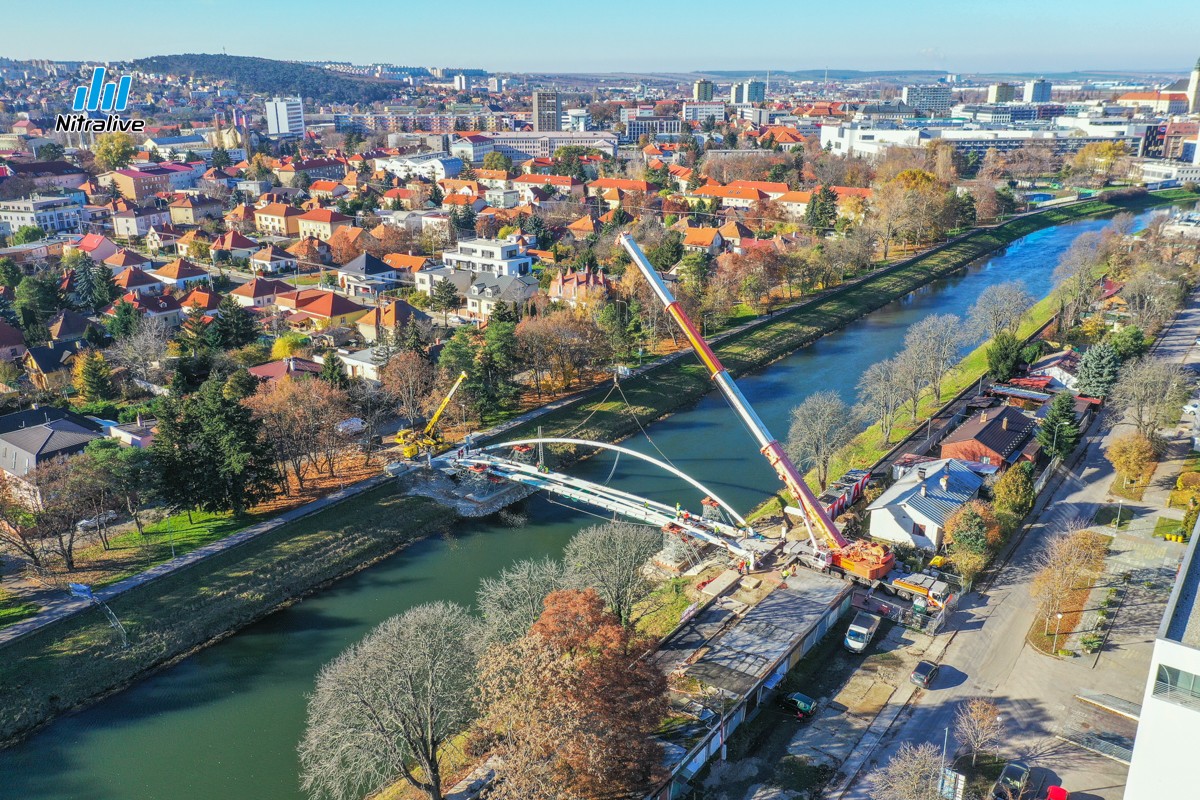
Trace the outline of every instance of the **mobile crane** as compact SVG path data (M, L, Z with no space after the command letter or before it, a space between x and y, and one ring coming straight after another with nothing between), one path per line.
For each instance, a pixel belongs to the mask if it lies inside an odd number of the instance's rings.
M396 434L395 441L401 448L402 453L405 458L412 459L418 457L423 450L435 453L444 448L445 443L437 424L459 387L467 377L467 373L463 370L424 428L420 430L410 428L402 429Z
M895 563L894 555L884 545L863 541L849 541L844 538L790 459L745 398L719 359L701 335L631 236L625 232L618 238L668 313L677 323L722 394L757 442L762 453L792 496L801 504L799 511L810 540L803 547L796 557L807 566L868 585L890 587L889 575Z

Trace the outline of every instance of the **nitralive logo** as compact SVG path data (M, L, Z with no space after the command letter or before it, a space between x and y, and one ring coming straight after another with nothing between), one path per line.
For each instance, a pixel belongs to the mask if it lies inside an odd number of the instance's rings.
M123 112L127 109L132 77L125 75L115 82L105 82L106 67L95 67L90 84L77 87L72 104L72 114L61 114L57 116L55 130L59 132L87 132L96 133L117 131L143 133L146 121L138 119L123 119L113 112ZM104 114L99 117L90 116L97 113Z

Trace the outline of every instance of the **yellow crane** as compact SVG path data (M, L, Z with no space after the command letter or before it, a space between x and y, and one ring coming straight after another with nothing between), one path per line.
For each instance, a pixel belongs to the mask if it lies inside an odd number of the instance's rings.
M440 431L437 427L437 423L463 381L467 378L467 373L463 370L424 428L420 430L410 429L403 429L398 432L395 439L396 443L401 446L403 456L410 459L418 457L424 451L437 452L444 448L445 443Z

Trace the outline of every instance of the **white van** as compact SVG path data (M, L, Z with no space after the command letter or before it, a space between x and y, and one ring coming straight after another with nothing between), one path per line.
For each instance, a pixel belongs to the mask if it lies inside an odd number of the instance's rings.
M844 640L845 647L851 652L860 653L864 651L872 640L878 629L881 622L881 617L860 610L856 615L849 627Z

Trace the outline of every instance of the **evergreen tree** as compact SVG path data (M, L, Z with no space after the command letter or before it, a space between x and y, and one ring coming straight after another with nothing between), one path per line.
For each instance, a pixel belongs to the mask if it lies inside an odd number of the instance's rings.
M429 197L429 202L436 206L440 206L444 199L444 195L440 187L435 182L431 189Z
M1114 348L1106 342L1102 342L1087 350L1081 359L1077 374L1076 388L1079 393L1089 397L1102 398L1107 396L1116 382L1120 364L1120 360Z
M221 348L228 349L242 347L257 340L259 336L259 327L253 315L230 296L225 296L218 305L218 313L212 324Z
M325 381L331 385L338 388L347 388L349 385L349 378L345 370L343 362L335 352L330 352L325 355L321 371L319 375L320 379Z
M443 312L443 324L448 327L448 316L449 312L458 308L460 303L460 297L454 283L447 279L443 279L434 283L431 295L430 309Z
M12 258L6 257L0 257L0 285L11 289L15 289L24 277L24 273Z
M1036 437L1047 453L1053 457L1065 458L1073 451L1080 437L1080 433L1074 410L1074 397L1068 392L1060 392L1055 396L1043 421L1037 432Z
M987 348L986 355L989 369L987 374L995 381L1006 381L1014 374L1020 362L1021 352L1021 342L1012 334L1006 331L1001 331Z
M47 340L48 336L46 326L51 317L55 314L59 307L57 285L47 278L26 276L18 284L14 293L14 308L28 343L39 343Z
M7 296L0 296L0 319L11 325L17 326L19 322L17 314L11 302Z
M110 335L117 339L126 338L136 332L140 325L140 317L133 305L127 301L121 300L113 310L113 316L106 322Z
M423 358L427 357L428 353L426 338L422 330L415 320L410 319L408 323L400 326L395 337L397 348L403 350L415 353Z
M205 320L206 312L198 306L193 306L187 313L183 321L177 338L182 350L192 357L210 348L209 322Z
M517 316L516 309L509 305L504 301L500 299L493 307L492 312L489 318L490 322L515 323L519 321Z
M115 395L110 368L102 353L94 350L84 350L76 357L73 372L73 384L82 399L88 403L112 399Z
M115 283L112 272L106 265L93 263L91 267L91 279L92 293L89 305L92 309L99 310L109 305L119 297L119 290Z
M84 254L81 258L74 259L71 266L73 272L70 291L67 299L73 308L86 311L93 308L92 302L94 295L96 275L94 269L95 263Z
M698 166L691 170L692 172L687 182L687 191L693 191L703 185L704 179Z
M823 231L832 229L837 218L837 196L828 185L822 185L818 190L812 193L806 211L806 222L809 227L818 231Z
M232 162L227 150L222 147L215 147L212 152L211 157L211 164L213 168L222 169L231 166Z

